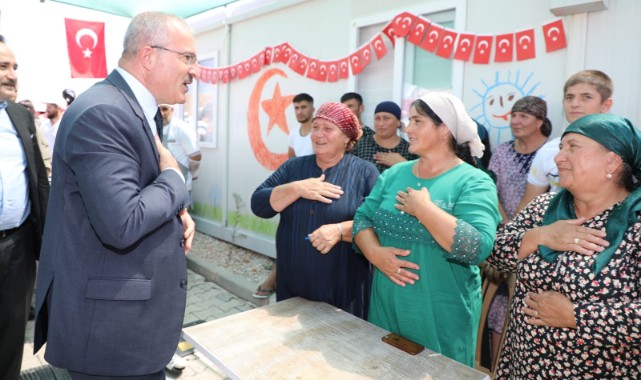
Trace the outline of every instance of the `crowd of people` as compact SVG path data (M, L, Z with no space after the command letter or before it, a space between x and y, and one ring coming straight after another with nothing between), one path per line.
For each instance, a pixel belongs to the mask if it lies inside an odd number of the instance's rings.
M460 98L449 93L430 91L411 102L407 126L401 119L401 109L394 101L381 101L374 109L374 129L362 125L363 98L353 91L315 108L311 95L302 92L292 99L299 127L290 133L289 159L258 185L251 198L252 213L265 219L280 215L276 236L277 266L254 294L261 299L275 293L278 301L298 296L328 303L466 365L473 366L481 311L481 262L516 276L516 288L512 306L500 292L491 309L488 327L495 336L491 354L500 358L495 378L637 378L641 376L641 308L639 298L641 247L641 134L629 120L611 113L613 85L607 74L588 69L570 76L563 89L563 109L569 125L554 140L545 100L529 95L513 103L509 122L514 139L497 146L486 166L489 150ZM10 379L19 378L25 327L37 275L34 350L47 343L45 357L50 364L67 369L74 379L127 378L162 379L179 340L185 307L187 276L185 256L191 246L196 226L189 213L191 182L197 179L201 158L197 133L173 116L173 105L184 103L188 85L198 76L196 41L182 18L148 11L135 17L127 30L118 66L107 78L77 97L70 89L62 92L66 104L48 103L41 124L31 101L17 102L17 61L10 48L0 40L0 126L2 174L0 212L0 372ZM506 314L511 322L503 332ZM496 345L504 333L504 345Z

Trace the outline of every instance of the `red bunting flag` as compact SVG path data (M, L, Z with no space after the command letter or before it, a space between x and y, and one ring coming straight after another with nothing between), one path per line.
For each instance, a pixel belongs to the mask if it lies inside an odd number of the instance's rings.
M220 72L220 75L224 84L227 84L230 80L230 69L229 67L225 67L227 68L223 68Z
M545 40L546 47L546 51L549 52L565 48L567 45L565 33L562 18L544 25L542 27Z
M263 52L264 58L264 65L270 65L272 61L272 56L273 48L271 47L266 47Z
M406 37L410 30L417 17L417 16L409 12L403 12L394 17L393 21L394 28L394 32L397 37Z
M274 63L281 62L281 54L284 47L287 43L282 43L282 44L275 46L272 51L272 58L270 63Z
M213 69L212 71L211 69L211 75L210 79L212 84L217 84L218 82L218 71L217 69Z
M369 65L371 63L372 57L370 46L369 44L366 44L360 48L359 52L361 56L361 62L363 69Z
M536 56L535 44L534 35L534 29L527 30L521 31L515 33L515 41L516 55L517 61L521 61L535 58Z
M398 36L396 34L394 30L394 26L393 21L391 21L383 28L382 33L386 35L390 40L392 44L392 47L396 46L395 45L395 41Z
M283 44L285 45L281 50L281 62L285 64L288 64L289 60L290 60L291 56L295 50L289 43L288 43Z
M309 63L307 67L307 70L306 77L311 79L318 80L318 70L319 62L318 60L313 58L309 58Z
M459 34L458 42L455 53L453 58L459 60L468 61L471 56L473 50L475 39L475 34Z
M105 47L104 30L105 24L102 22L92 22L65 18L67 45L72 78L103 78L107 76Z
M411 30L408 35L407 40L418 47L421 43L426 33L430 27L431 23L419 16L416 20Z
M317 80L324 82L328 80L329 63L327 62L320 61L318 65Z
M289 66L294 71L300 75L304 76L307 70L309 62L309 58L306 56L298 52L294 52L290 60Z
M250 59L251 67L251 73L255 73L259 72L264 64L264 51L261 51L261 52L257 54L253 57Z
M235 66L238 79L243 79L249 75L250 73L250 71L245 70L245 62L240 62L242 63L239 63Z
M458 34L454 31L447 29L445 29L442 34L442 38L438 48L435 54L443 58L450 59L453 51L455 42Z
M349 57L345 57L347 58L340 59L338 62L338 79L347 79L349 76Z
M378 60L382 59L386 54L388 52L381 34L380 33L372 40L371 45L376 55L377 59Z
M361 73L363 71L364 67L362 63L362 59L361 56L360 51L356 51L349 56L349 63L350 61L351 70L353 75L357 75Z
M495 51L494 62L512 62L514 55L513 51L514 49L514 33L509 33L507 34L496 35L495 47Z
M434 23L433 22L425 38L420 46L423 49L430 52L434 52L436 49L443 35L444 28Z
M483 35L476 35L475 49L474 54L473 63L478 64L488 64L490 60L490 56L492 45L493 40L493 36Z
M327 62L328 68L328 72L327 81L330 82L334 82L338 81L340 68L339 67L339 61L330 61L332 62Z

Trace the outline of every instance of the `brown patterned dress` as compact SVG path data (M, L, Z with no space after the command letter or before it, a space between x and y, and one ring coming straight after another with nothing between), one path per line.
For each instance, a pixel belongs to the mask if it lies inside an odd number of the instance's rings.
M552 263L543 260L537 251L518 263L516 258L522 237L527 230L541 225L544 213L554 194L547 193L540 196L512 221L498 231L493 253L488 259L489 263L501 271L515 272L517 279L515 297L503 352L496 373L496 379L641 379L641 223L637 222L628 228L621 243L610 261L601 272L595 275L591 269L594 258L573 252L564 252ZM526 293L540 291L558 291L573 301L577 329L533 326L525 321L526 315L521 311ZM604 228L611 208L585 222L584 226L597 229Z

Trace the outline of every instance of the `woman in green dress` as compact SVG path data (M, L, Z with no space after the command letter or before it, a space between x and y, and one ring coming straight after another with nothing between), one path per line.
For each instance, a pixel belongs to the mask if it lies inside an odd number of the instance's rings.
M497 226L500 221L495 185L486 173L475 167L474 157L481 157L484 148L478 136L476 125L466 112L461 100L448 93L430 93L413 102L410 111L410 120L407 130L411 153L419 155L420 159L395 165L381 175L372 191L355 215L353 229L355 244L375 267L369 313L369 322L405 337L464 364L473 366L482 300L480 271L477 265L488 257L492 249Z

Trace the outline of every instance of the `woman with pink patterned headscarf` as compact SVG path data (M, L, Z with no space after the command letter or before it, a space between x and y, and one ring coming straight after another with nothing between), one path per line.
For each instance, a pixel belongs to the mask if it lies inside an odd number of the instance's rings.
M351 241L352 221L355 212L374 186L379 172L373 164L348 153L357 141L360 129L360 122L347 107L340 103L325 103L317 110L312 123L311 139L315 154L289 159L255 190L251 202L252 210L258 217L269 218L279 214L280 220L276 236L277 268L276 292L278 301L298 296L314 301L325 302L365 319L368 307L371 273L369 263L363 256L353 252Z

